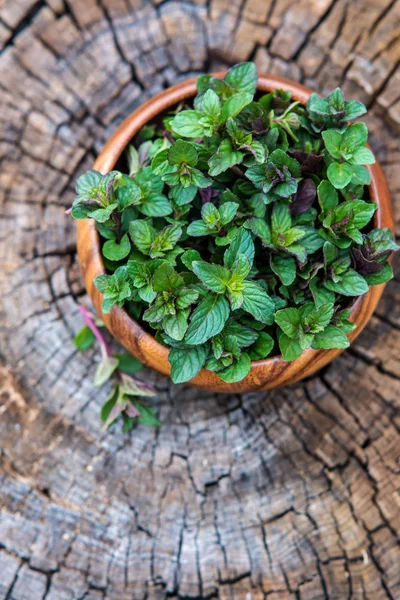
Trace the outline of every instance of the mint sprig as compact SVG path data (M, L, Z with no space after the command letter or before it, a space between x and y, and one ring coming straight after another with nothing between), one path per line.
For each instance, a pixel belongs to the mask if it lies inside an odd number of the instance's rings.
M129 432L133 426L139 423L150 426L157 426L162 425L156 417L152 408L138 400L138 397L152 397L156 396L156 390L152 385L136 379L131 376L143 366L136 358L128 354L113 353L110 346L103 335L89 311L84 306L79 306L78 308L86 324L74 338L74 343L78 350L83 351L89 349L96 339L100 345L101 359L97 367L93 383L96 387L100 387L110 380L113 380L113 387L101 410L100 415L106 429L115 423L118 419L122 419L124 433Z

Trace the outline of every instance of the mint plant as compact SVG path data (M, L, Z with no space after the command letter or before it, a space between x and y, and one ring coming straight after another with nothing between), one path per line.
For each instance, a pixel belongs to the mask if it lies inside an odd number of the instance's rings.
M248 374L252 361L280 354L286 362L296 359L306 348L323 349L348 347L347 335L356 325L349 320L351 302L374 285L386 282L393 276L388 255L398 248L389 229L374 229L372 220L377 207L367 193L371 175L366 167L376 160L366 144L368 135L366 124L351 122L366 113L366 108L356 100L345 101L339 88L325 99L313 93L306 106L292 100L290 92L278 90L265 94L257 93L257 72L252 62L235 65L221 80L206 74L197 79L197 94L191 105L181 105L156 122L145 126L128 148L125 173L116 171L104 175L90 170L77 180L77 194L72 209L73 218L94 218L100 235L106 274L95 278L95 284L104 297L103 312L109 313L115 305L122 307L170 350L171 379L178 384L189 380L203 367L215 372L224 382L238 382Z
M161 424L156 417L152 408L141 401L137 397L153 397L157 394L155 388L149 384L131 377L143 366L138 360L129 354L120 354L112 353L111 348L102 334L98 326L103 326L102 322L97 322L85 307L79 305L79 310L86 324L74 337L74 343L77 349L81 351L88 350L97 339L100 346L101 354L101 359L97 367L93 383L94 386L99 387L105 384L109 379L113 381L112 389L101 410L100 416L106 429L112 425L118 420L122 420L124 433L128 432L138 423L149 426L160 426Z

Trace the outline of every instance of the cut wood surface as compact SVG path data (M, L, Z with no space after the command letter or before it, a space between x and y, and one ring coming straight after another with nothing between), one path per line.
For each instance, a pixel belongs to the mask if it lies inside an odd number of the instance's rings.
M107 138L136 106L166 86L204 71L219 70L241 60L255 59L259 71L287 76L325 94L339 84L347 95L367 104L371 144L386 170L399 226L400 204L400 4L399 0L217 0L142 2L135 0L0 0L0 149L1 239L0 432L0 600L160 600L167 598L239 600L400 599L400 257L394 258L396 277L389 284L373 318L350 350L310 379L281 390L225 397L175 385L150 370L142 374L157 384L156 411L164 426L158 430L141 427L124 436L118 426L105 434L97 415L108 391L91 387L98 352L78 353L71 340L82 325L77 303L89 305L77 264L74 223L63 213L73 200L75 178L92 164Z

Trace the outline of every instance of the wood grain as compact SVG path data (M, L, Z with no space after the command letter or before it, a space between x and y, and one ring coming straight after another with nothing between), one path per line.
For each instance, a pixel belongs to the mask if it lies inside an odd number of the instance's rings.
M101 309L103 296L94 285L94 278L105 273L101 252L100 242L95 223L91 220L80 220L77 225L77 241L78 255L86 289L94 304L97 312L113 336L131 353L145 364L165 375L169 375L168 349L160 344L121 308L114 306L110 314L104 314ZM310 348L303 352L301 356L290 363L286 362L279 356L252 362L250 373L242 381L232 384L224 382L213 372L203 369L188 384L214 392L231 393L242 393L279 387L293 383L311 375L342 353L344 349L314 350ZM196 79L190 79L165 90L136 109L119 127L107 143L94 164L95 169L105 174L112 170L128 144L143 126L180 102L191 99L196 93ZM394 229L391 198L381 166L377 163L368 167L371 175L370 197L377 203L378 209L374 218L374 226ZM356 323L357 327L348 336L351 342L359 335L367 323L378 303L385 286L380 285L371 287L368 293L356 300L351 309L350 320ZM305 104L312 91L303 86L282 77L259 75L258 91L266 92L276 89L291 90L294 99ZM222 72L215 76L223 76Z
M359 98L371 108L367 116L371 145L388 177L399 234L400 196L399 2L390 0L207 1L77 0L2 0L0 12L0 160L0 600L350 600L399 600L400 514L400 256L394 255L395 279L389 282L372 318L350 349L313 376L288 387L256 393L223 395L171 384L169 379L148 368L140 375L156 385L159 393L152 404L163 425L159 431L141 426L126 437L118 427L105 434L98 416L110 389L91 386L99 349L78 353L71 337L83 326L77 304L93 306L84 289L77 260L75 223L63 213L73 200L75 178L92 165L109 137L135 108L165 88L205 71L219 71L240 60L255 59L259 71L293 79L324 94L341 84L347 97Z

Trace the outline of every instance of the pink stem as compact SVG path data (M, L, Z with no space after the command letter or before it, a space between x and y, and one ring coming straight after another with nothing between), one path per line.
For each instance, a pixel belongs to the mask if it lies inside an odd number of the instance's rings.
M68 208L70 209L65 210L65 214L68 215L70 215L72 211L72 207Z
M84 320L93 333L96 338L100 344L103 357L104 358L107 356L112 356L111 350L108 344L103 336L100 331L95 324L89 312L85 307L80 305L78 308Z

